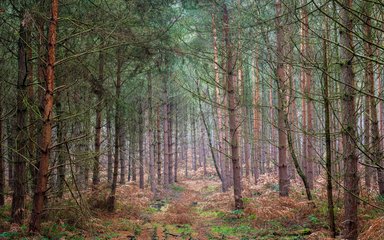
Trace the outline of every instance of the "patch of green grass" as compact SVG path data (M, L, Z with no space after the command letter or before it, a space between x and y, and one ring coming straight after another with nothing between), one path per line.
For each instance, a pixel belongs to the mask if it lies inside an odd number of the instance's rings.
M221 214L221 212L217 211L202 211L198 213L200 214L199 215L203 217L214 217L218 218Z
M185 188L181 186L176 184L172 184L171 189L176 192L184 192L185 190Z
M247 219L248 217L248 221L249 220L253 221L257 219L257 218L256 214L252 214L248 215Z
M252 198L249 198L246 197L242 198L244 204L247 204L251 202L252 200Z
M316 225L317 225L321 222L320 221L315 215L312 214L308 216L309 221L313 224Z
M242 237L242 239L246 239L250 236L256 234L259 230L253 228L250 226L246 225L230 226L223 225L219 226L214 226L210 229L213 234L217 234L221 236L235 236Z

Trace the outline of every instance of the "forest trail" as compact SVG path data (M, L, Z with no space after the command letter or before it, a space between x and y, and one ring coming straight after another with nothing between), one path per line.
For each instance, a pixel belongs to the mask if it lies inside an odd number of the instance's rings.
M220 184L217 180L197 178L183 178L177 183L170 186L168 191L162 193L162 200L154 201L148 201L140 206L135 207L127 212L127 208L131 208L129 204L121 202L119 208L122 210L106 218L100 217L108 226L109 231L96 239L113 239L117 240L128 239L159 240L171 240L186 239L190 240L239 239L325 239L324 220L314 215L313 210L307 202L301 201L303 196L299 194L296 199L290 198L281 199L275 190L276 186L271 183L271 179L244 191L245 211L233 211L232 192L222 193Z
M149 216L142 215L139 217L149 217L152 221L141 226L140 230L134 229L127 230L119 227L127 219L118 218L113 220L112 225L116 225L118 228L114 235L113 233L109 239L121 240L124 239L146 239L161 240L165 239L169 240L176 239L214 239L210 232L212 227L220 224L219 216L206 210L206 208L211 208L212 202L209 201L211 197L218 194L221 195L220 190L220 182L206 179L184 179L179 182L171 186L165 199L153 202L149 206Z

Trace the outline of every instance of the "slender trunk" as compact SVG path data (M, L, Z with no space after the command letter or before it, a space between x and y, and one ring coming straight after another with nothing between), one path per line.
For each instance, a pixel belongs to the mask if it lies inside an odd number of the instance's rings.
M101 141L102 119L103 98L103 94L102 85L104 78L104 67L105 63L104 54L105 53L101 52L99 54L99 77L98 82L95 87L95 92L97 96L96 115L96 122L95 129L96 133L95 138L95 145L94 143L95 150L95 154L93 166L93 176L92 181L93 185L97 185L100 181L100 175L99 177L100 167L100 156L101 152L100 151Z
M286 103L285 99L286 93L286 78L284 68L284 32L283 27L281 23L282 9L280 0L276 0L276 14L277 42L277 68L276 75L277 73L278 96L278 132L279 154L279 161L278 165L279 169L279 190L280 196L288 196L289 192L289 178L287 164L287 143L286 128L284 122L284 117L286 109Z
M58 0L52 0L51 5L51 17L48 36L48 54L46 76L45 97L45 101L43 119L43 127L41 151L41 155L37 183L33 199L33 205L29 228L29 231L34 232L40 231L41 222L44 204L44 199L47 188L49 164L49 161L52 130L53 106L54 82L54 76L55 55L57 34L56 30L58 21Z
M132 162L134 161L133 158L134 152L133 154L134 149L133 140L134 142L133 135L134 134L130 134L129 144L128 151L128 182L130 182L132 178Z
M309 65L308 67L307 61L310 61L311 53L310 55L309 36L309 30L308 15L306 7L308 1L303 0L302 17L303 21L302 26L302 44L303 66L302 72L304 79L304 91L305 97L303 98L303 102L305 98L306 118L305 141L306 155L304 160L306 163L306 173L308 181L309 187L313 190L313 179L314 175L313 171L314 157L313 134L313 104L311 98L311 89L312 75L311 70Z
M292 160L298 174L302 180L306 192L307 198L310 202L312 200L312 196L310 187L306 176L302 170L299 164L299 161L296 155L294 147L292 135L292 131L290 129L290 123L288 119L288 115L286 113L284 116L284 123L287 130L287 136L288 146L291 153Z
M160 106L157 106L157 137L156 135L157 141L157 185L160 186L161 184L161 147L161 126L160 121L161 115Z
M126 130L124 126L120 126L119 129L120 129L119 134L119 153L120 171L120 179L119 183L121 184L125 184L126 182L125 176L126 172L126 153L125 155L126 149L126 134L125 136ZM121 115L120 116L121 118Z
M153 129L154 123L153 119L154 117L153 113L152 100L152 76L148 74L148 88L147 92L148 100L148 126L149 124L148 131L148 135L147 140L148 138L149 154L149 180L150 188L153 193L156 193L155 170L154 172L155 158L155 142L153 137L154 133Z
M164 176L163 182L164 188L168 188L169 178L169 155L170 157L169 150L169 122L168 107L169 103L168 100L167 81L164 77L163 84L164 82L163 97L164 102L163 107L163 125L164 133L163 131L164 151L164 166L163 170Z
M353 41L353 23L350 14L350 9L352 9L352 0L344 0L341 7L341 20L343 27L339 28L341 49L341 80L343 83L343 102L343 115L342 122L344 130L342 131L343 135L344 176L344 185L345 189L344 194L344 228L343 237L350 240L358 239L358 219L357 217L358 201L357 195L359 194L358 185L359 180L357 164L358 166L358 157L356 151L356 147L355 143L356 135L355 94L354 88L355 86L355 75L353 71L354 46Z
M259 145L260 139L260 108L261 104L260 93L260 81L259 77L258 60L257 62L258 55L256 54L254 58L254 76L255 80L254 95L254 99L253 106L254 104L253 114L254 112L253 121L253 149L254 155L253 159L254 163L253 168L254 166L254 178L255 184L257 184L259 175L261 171L259 164L260 160L259 158L260 156L260 149Z
M144 189L144 155L143 157L144 153L144 122L143 115L144 113L143 108L140 103L139 118L139 185L140 189Z
M108 183L111 183L112 181L113 169L113 164L112 141L112 135L111 116L111 111L109 108L107 111L106 127L107 133L107 175Z
M18 173L14 175L12 203L12 222L21 224L24 218L26 187L25 158L27 155L27 140L26 124L27 117L26 114L27 110L24 102L27 92L26 93L27 79L27 63L26 40L27 33L26 32L26 24L22 18L22 22L20 25L18 48L18 73L17 90L16 123L15 127L16 137L16 141L14 163L14 173Z
M138 141L136 141L136 137L139 137L135 135L137 134L136 133L137 132L133 133L131 138L129 152L130 150L130 166L129 166L132 177L132 181L135 182L137 181L137 177L136 172L137 174L137 168L136 163L137 165L136 158L135 154L137 149L136 150L137 145L136 145Z
M169 146L168 149L169 153L168 166L168 180L169 184L172 184L173 182L173 155L174 157L173 150L173 120L172 116L173 112L173 105L174 104L170 103L168 105L168 114L167 112L168 118L167 116L169 126L168 131L168 142Z
M195 172L197 169L197 155L196 138L196 120L194 119L191 120L192 124L192 136L193 140L192 138L193 144L193 154L192 167ZM193 113L191 114L194 114L194 111L192 111Z
M323 78L324 82L323 89L324 106L325 126L325 132L326 154L327 192L328 218L329 226L331 230L332 236L334 239L336 236L335 216L334 209L333 197L332 174L332 155L330 125L330 109L329 92L328 87L329 89L328 55L328 48L326 39L328 39L328 23L326 19L325 34L323 44L323 64L324 69Z
M31 62L32 58L32 48L31 43L30 45L31 37L31 31L28 31L26 42L30 43L25 47L27 50L27 83L28 105L30 106L34 106L34 101L35 97L34 88L33 63ZM34 139L36 123L35 112L28 108L28 121L29 119L28 126L29 124L28 131L28 153L27 157L29 161L33 161L36 157L36 149ZM32 163L33 164L28 164L30 173L32 177L36 176L35 174L36 170L36 166ZM31 192L33 192L35 188L35 181L31 181Z
M235 68L233 60L234 56L232 50L232 45L230 36L229 21L229 16L226 4L224 2L223 7L223 13L224 33L226 53L226 61L227 59L226 67L227 81L228 103L229 124L230 132L230 137L231 155L233 175L235 207L237 209L243 209L243 204L241 192L241 186L240 165L239 154L238 141L239 137L237 117L237 107L238 103L236 97L236 77Z
M38 65L37 70L38 86L40 86L36 88L36 93L37 102L38 106L37 111L38 116L42 116L44 111L44 90L46 71L46 50L47 42L45 34L45 24L46 22L44 17L41 17L44 15L46 2L45 0L41 1L37 0L39 9L43 14L36 16L36 26L38 34L38 51L37 49L38 57ZM30 170L31 176L31 186L35 189L37 183L37 179L38 171L39 161L41 157L41 149L38 147L42 145L42 128L43 124L42 121L36 121L35 130L36 128L36 134L35 138L36 146L34 156L35 154L35 159L33 159Z
M224 172L223 163L225 161L225 157L223 153L224 149L223 148L222 140L223 136L222 132L223 132L222 120L221 105L220 88L218 87L222 84L220 84L219 65L218 55L217 38L217 32L215 20L215 16L212 12L212 29L213 39L214 61L215 84L215 101L218 105L216 115L217 113L217 147L218 151L217 155L218 157L216 166L219 163L221 163L220 166L222 187L223 192L227 191L227 184ZM218 169L218 175L220 175Z
M178 151L179 143L178 145L179 137L179 133L178 112L177 105L175 105L175 145L174 162L174 182L177 182L178 180L177 176L179 156L178 155Z
M115 198L117 184L118 172L119 155L121 128L121 111L120 107L121 107L120 99L121 85L121 70L122 66L121 53L121 48L117 48L116 54L117 66L116 73L116 77L115 94L116 92L115 101L115 127L114 150L113 171L112 178L111 191L107 201L107 208L109 212L113 212L115 209L116 196Z
M188 167L189 149L188 132L188 123L187 120L184 126L184 139L185 155L185 177L188 177Z
M0 98L0 207L4 205L5 201L4 191L5 187L5 163L4 158L5 160L3 149L3 115L2 117L3 111L3 100L4 99ZM0 90L1 96L3 93L2 82L0 82Z

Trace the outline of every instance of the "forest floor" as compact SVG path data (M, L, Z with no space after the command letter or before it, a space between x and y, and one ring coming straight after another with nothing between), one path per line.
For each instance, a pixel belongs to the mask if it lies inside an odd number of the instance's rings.
M329 235L327 228L327 211L325 193L315 191L315 201L307 202L299 182L293 182L289 198L282 198L278 196L278 188L276 176L265 175L261 177L257 186L243 181L243 193L245 209L241 211L233 210L233 192L222 193L220 182L214 177L202 177L200 173L187 178L181 178L180 181L170 186L168 191L160 193L156 201L148 190L140 190L135 183L131 183L119 186L117 196L117 209L115 213L109 213L103 208L108 188L95 189L85 194L82 198L87 199L90 215L85 217L78 212L58 211L51 220L44 224L42 236L38 237L28 237L25 226L18 226L10 225L7 230L0 234L0 239L130 239L157 240L188 239L192 240L217 239L237 239L241 240L252 239L327 239ZM370 205L362 205L360 213L361 223L361 230L360 239L384 239L384 222L383 213ZM340 202L342 195L336 194L336 203L337 225L341 227L341 217ZM0 217L6 216L7 210L0 211ZM377 200L374 204L384 204Z

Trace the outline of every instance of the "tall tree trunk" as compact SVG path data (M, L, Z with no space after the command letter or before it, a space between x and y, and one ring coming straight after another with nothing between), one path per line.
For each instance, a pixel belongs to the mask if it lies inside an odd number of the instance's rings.
M143 115L144 113L142 104L139 104L139 109L140 107L139 114L139 157L139 185L140 189L144 189L144 122Z
M19 33L20 33L18 44L18 77L17 86L16 127L15 125L16 133L16 143L14 163L14 173L18 173L14 175L12 203L12 222L21 224L24 218L26 187L26 174L25 169L26 163L24 157L27 157L27 149L28 135L26 130L27 110L24 102L27 95L26 89L27 83L27 58L28 60L26 49L27 34L26 23L28 16L25 15L21 21Z
M96 130L95 139L95 154L93 166L93 176L92 181L93 185L97 185L100 181L100 154L101 154L100 150L101 142L102 119L103 99L103 93L102 86L104 79L104 70L105 60L104 53L101 51L99 54L99 73L98 80L99 82L95 84L95 91L97 98L96 113L96 117L95 132Z
M160 125L161 113L160 106L157 106L157 124L156 122L157 130L157 134L156 138L157 146L157 185L160 186L161 184L161 146L161 123Z
M260 150L261 150L259 146L260 142L260 108L261 104L260 93L260 82L258 64L258 57L257 53L256 53L253 59L254 59L253 66L255 83L254 88L254 98L253 107L254 105L253 112L254 113L253 120L253 150L254 154L253 159L254 163L253 168L254 166L254 178L255 184L257 184L259 175L261 171L260 166L260 158L259 160L260 154Z
M115 89L116 93L115 100L115 129L114 150L113 173L112 178L111 191L107 203L107 208L109 212L113 212L115 210L116 194L117 180L118 174L119 152L120 143L121 127L121 108L120 110L121 105L120 101L121 87L121 77L122 67L121 52L121 48L117 48L116 55L117 64L116 75L116 82Z
M135 182L137 181L137 168L136 153L137 149L138 138L136 141L136 137L138 137L136 132L134 132L131 136L129 152L130 152L130 166L129 166L132 177L132 181Z
M221 109L221 103L220 90L219 86L221 86L220 80L219 69L218 51L217 42L217 30L215 20L215 16L213 12L211 16L212 18L212 29L213 39L214 61L215 84L215 101L218 106L216 109L217 121L217 147L218 151L217 155L218 159L217 158L217 163L221 163L220 165L221 169L221 173L222 191L225 192L228 190L227 184L224 172L223 163L225 161L225 157L223 153L224 151L222 142L223 136L222 116Z
M44 197L47 189L49 162L52 129L53 109L54 78L54 68L56 56L55 55L57 34L56 30L58 21L58 0L52 0L51 5L51 17L48 36L48 54L46 76L45 97L45 101L43 119L43 130L41 150L41 154L37 184L33 199L33 205L29 228L30 232L36 232L40 231L41 222L44 204Z
M5 158L3 150L3 115L2 117L3 111L3 100L4 99L0 98L0 207L4 205L5 201L4 191L5 187L5 162L4 160ZM3 94L2 82L0 82L0 93Z
M107 111L106 127L107 133L107 177L108 183L110 183L112 182L113 170L113 159L112 146L113 148L112 139L112 135L111 116L111 111L109 108Z
M305 141L306 155L304 161L306 161L306 173L308 181L309 187L313 190L314 166L314 161L313 130L313 104L311 98L311 89L312 75L310 67L307 63L311 59L309 40L309 30L308 15L306 7L308 1L303 0L302 15L303 22L302 25L302 39L303 45L302 49L303 63L304 69L303 67L302 72L304 79L304 91L305 97L303 98L306 102L305 104L306 112L306 118Z
M43 17L48 10L46 9L47 1L43 0L42 1L36 0L39 9L41 14L36 15L36 26L38 34L38 48L37 52L38 56L37 63L38 63L37 70L38 87L36 90L36 95L38 107L37 110L38 116L42 116L44 111L44 101L45 93L44 89L46 73L46 60L47 50L46 48L47 44L47 40L45 34L45 30L46 19ZM36 131L35 142L37 143L35 149L35 159L32 160L30 171L32 181L31 182L33 189L35 189L37 182L38 169L39 163L41 156L41 149L38 147L42 145L42 128L43 124L42 121L36 121Z
M168 131L168 142L169 146L168 149L169 153L168 166L168 180L169 184L172 184L173 182L173 155L174 157L173 150L173 117L172 119L173 111L173 103L169 103L168 106L168 111L167 116L169 126Z
M169 177L169 158L170 154L169 153L169 122L168 107L169 103L168 94L168 88L167 81L164 77L163 81L164 85L163 94L163 101L164 99L163 108L163 129L164 127L163 136L164 142L163 147L164 145L164 161L163 176L164 174L163 184L164 188L168 189Z
M126 131L125 127L121 125L119 128L120 129L119 136L119 153L120 171L120 179L119 183L121 184L125 184L126 164L126 153L125 155L126 149ZM121 118L121 115L120 116Z
M192 109L191 117L194 119L191 119L192 127L192 134L193 148L193 152L192 167L195 172L197 169L197 155L196 138L196 119L192 117L195 113L194 108L192 108Z
M280 196L288 196L289 192L289 177L287 165L287 143L286 128L284 122L284 117L286 109L286 83L287 79L285 75L284 64L284 32L283 27L281 23L282 11L281 2L280 0L276 0L276 23L277 33L276 31L277 39L277 71L278 99L278 132L279 154L279 161L278 165L279 169L279 192Z
M241 187L240 164L238 142L239 137L237 117L237 107L238 103L236 97L236 77L235 68L233 60L234 56L232 50L232 45L230 35L229 20L229 16L226 4L224 2L223 7L223 13L224 33L226 53L226 61L227 59L226 68L227 79L228 109L229 119L230 137L231 155L233 175L235 207L237 209L243 209L243 202L241 192Z
M342 26L339 30L340 36L340 43L341 47L340 51L341 55L341 80L343 84L342 88L343 98L342 96L343 110L342 108L343 116L342 120L343 128L343 141L344 173L344 185L345 189L344 194L344 228L343 237L350 240L355 240L358 236L358 220L357 215L358 201L357 197L359 193L358 188L358 183L359 179L357 166L358 164L358 157L356 153L356 147L355 143L356 137L356 126L355 103L355 93L354 89L355 85L355 75L353 71L354 46L353 41L353 23L350 14L350 9L352 9L352 0L343 0L341 8L341 20Z
M176 102L175 109L175 145L174 162L174 182L178 182L178 172L177 174L178 169L179 155L178 156L179 140L179 131L178 114L177 104Z
M186 121L186 123L184 125L184 145L183 143L185 151L182 152L185 152L185 177L188 177L188 163L189 153L188 155L189 149L188 132L188 121Z
M27 36L26 42L29 43L26 47L27 51L27 83L28 105L30 106L34 106L35 93L34 92L34 80L33 71L32 56L31 35L31 31L28 31ZM35 114L34 110L28 109L28 132L28 147L27 149L28 153L27 157L29 161L33 161L36 157L36 149L34 139L36 123ZM33 163L28 165L31 176L35 177L36 167ZM31 181L31 192L33 192L35 188L35 181Z
M324 70L323 75L323 79L324 83L323 88L324 110L325 122L325 132L326 154L326 163L327 185L327 194L328 216L328 220L333 239L336 237L336 233L335 218L333 197L332 174L332 155L330 125L330 111L329 88L329 76L328 65L329 67L328 58L328 47L326 39L329 39L328 28L328 21L326 20L325 33L323 39L323 66Z
M149 182L151 191L156 194L155 170L154 165L155 167L155 147L154 130L153 132L155 122L154 121L153 107L152 100L152 77L149 73L148 78L148 88L147 92L148 100L148 135L147 140L148 138L149 156Z

